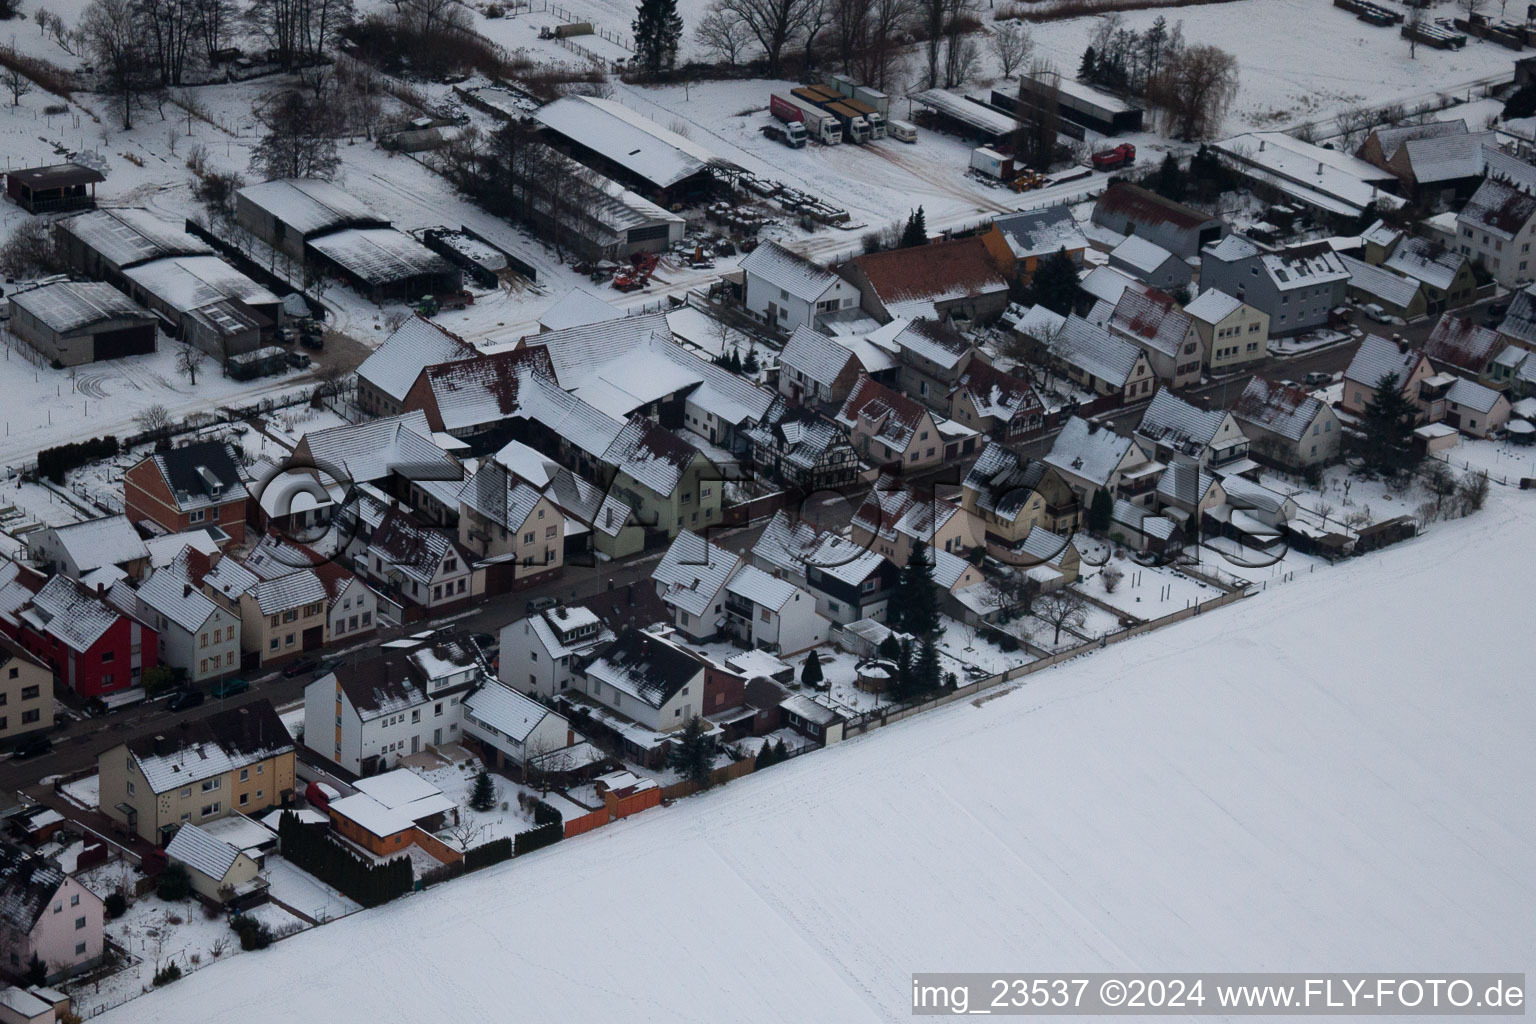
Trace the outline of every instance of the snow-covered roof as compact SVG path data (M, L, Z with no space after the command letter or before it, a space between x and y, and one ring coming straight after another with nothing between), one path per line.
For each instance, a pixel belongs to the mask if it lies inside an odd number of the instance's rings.
M418 409L398 415L306 432L300 442L322 470L343 472L348 482L382 481L395 472L421 484L440 480L451 485L451 490L456 492L463 483L463 467L435 443L425 413Z
M1345 372L1344 380L1357 382L1375 388L1380 381L1389 374L1395 374L1400 386L1406 386L1409 378L1424 356L1420 352L1410 349L1404 350L1395 342L1377 335L1367 335Z
M195 824L188 822L181 825L165 850L167 858L216 881L222 881L238 860L242 851L230 843L210 835Z
M1011 522L1023 511L1046 475L1054 473L1045 462L1027 458L995 441L987 445L968 472L963 483L964 490L972 492L977 509L995 514L1002 521Z
M497 682L491 682L465 697L464 705L467 713L480 725L520 743L524 742L541 721L551 713L545 706L512 688Z
M1192 329L1191 318L1181 310L1172 298L1161 292L1141 292L1128 289L1122 294L1109 321L1110 329L1135 343L1176 358Z
M910 101L971 126L994 135L1008 135L1017 129L1017 122L1009 115L986 105L938 88L934 88L909 96Z
M833 534L824 534L805 559L806 565L816 569L822 574L848 584L861 584L877 572L887 561L884 556L861 545Z
M1111 259L1118 260L1145 274L1152 274L1170 260L1177 259L1171 252L1139 235L1130 235L1110 252Z
M947 369L952 369L973 350L973 344L954 328L930 319L913 319L893 340L894 344L903 351L922 358Z
M752 565L744 565L731 577L726 586L726 591L751 603L777 611L794 598L797 588L787 581L774 577Z
M1311 287L1349 279L1349 275L1342 264L1340 255L1334 252L1325 242L1315 242L1260 254L1260 264L1280 291L1286 291Z
M1464 118L1444 121L1428 121L1421 124L1398 125L1375 128L1370 134L1376 138L1383 157L1389 161L1396 155L1399 148L1410 140L1436 137L1457 134L1464 135L1469 131Z
M1019 334L1039 341L1043 341L1053 336L1065 326L1067 318L1043 305L1038 304L1024 309L1017 315L1012 317L1013 329ZM1010 314L1019 307L1010 307ZM1117 299L1120 292L1115 291Z
M244 594L252 593L261 579L234 557L224 557L203 577L203 584L226 598L237 601Z
M1284 512L1288 506L1293 506L1294 502L1285 495L1270 488L1237 475L1229 475L1222 478L1222 485L1227 497L1229 505L1236 509L1258 510L1272 515Z
M359 780L352 785L359 791L368 795L386 807L403 813L415 821L453 809L455 805L440 789L410 769L398 768Z
M281 302L277 296L218 257L207 255L196 255L159 259L128 269L124 274L148 293L178 312L184 314L226 301L234 301L249 306L277 305Z
M652 578L661 586L661 595L664 601L692 615L704 615L741 562L739 555L709 542L691 531L683 530L677 535L652 574Z
M1485 179L1456 217L1457 223L1488 233L1506 241L1512 240L1536 215L1536 197L1493 178Z
M409 235L392 227L348 228L310 240L307 245L370 286L381 286L425 275L457 274L457 268L445 257L427 247Z
M782 289L797 298L810 302L816 301L841 279L836 274L775 242L769 241L760 244L739 263L740 269L750 276L760 278L770 286Z
M698 450L673 432L646 418L636 417L627 422L603 455L604 461L659 496L670 496L680 484L687 469L700 455Z
M779 360L781 368L792 368L815 383L830 387L855 356L852 350L831 337L802 324L796 328L780 355Z
M422 525L400 509L395 508L386 513L383 520L370 537L370 547L387 559L391 569L424 584L430 582L447 554L458 547L456 542L443 532Z
M621 319L625 316L624 312L583 288L575 286L540 315L539 323L542 328L552 331Z
M1095 424L1074 415L1063 426L1042 462L1099 486L1107 486L1112 475L1122 463L1134 442L1128 437L1120 435L1110 428Z
M1164 470L1159 478L1156 493L1160 502L1193 509L1215 486L1219 486L1217 479L1209 470L1195 463L1175 462Z
M534 115L537 120L559 134L599 154L659 188L667 188L711 167L732 168L736 165L706 148L611 99L573 95L564 97L539 109Z
M956 383L956 392L967 395L981 417L989 417L1007 423L1020 416L1040 415L1044 408L1033 387L1022 378L1006 373L979 359L974 359L966 368Z
M515 414L529 401L524 392L541 380L558 392L547 350L536 347L515 349L458 361L429 366L422 371L433 404L444 429L450 432L478 430ZM578 400L561 392L570 401Z
M777 511L763 528L751 551L754 558L778 570L802 576L812 553L820 542L822 536L809 524L791 517L782 509Z
M1519 343L1524 347L1536 350L1536 284L1527 286L1514 294L1504 318L1498 329L1499 333Z
M328 591L319 577L313 570L301 570L261 582L254 587L254 596L258 609L265 615L276 614L308 604L327 602Z
M533 515L543 497L537 488L521 479L496 460L484 460L476 471L463 485L459 493L459 501L495 524L513 533L519 532Z
M139 560L148 557L148 549L125 515L115 515L46 529L58 546L81 573L108 566Z
M1389 309L1407 309L1422 289L1422 282L1405 277L1383 267L1367 263L1344 254L1338 254L1341 263L1349 274L1351 287L1387 304Z
M293 751L292 738L270 702L261 698L245 704L184 722L174 730L144 734L128 742L129 750L153 792L159 794Z
M543 349L548 356L555 379L567 390L579 388L597 370L625 354L643 349L654 336L671 338L670 328L663 312L635 314L614 319L600 320L528 336L521 341L527 349Z
M142 603L189 632L196 632L220 608L189 579L184 557L176 563L157 570L137 589L137 596Z
M279 838L275 829L269 828L260 822L243 814L235 813L199 826L206 835L226 843L248 854L258 854L274 846Z
M703 664L691 655L660 636L632 629L627 631L585 669L587 676L610 686L655 708L660 708L703 670Z
M1242 307L1242 301L1218 289L1212 288L1202 293L1184 307L1184 311L1191 319L1210 324L1216 324L1231 315Z
M929 548L933 570L933 579L937 585L947 591L952 589L965 575L970 570L974 568L970 562L948 551L936 548Z
M580 607L562 606L528 616L525 621L540 642L550 658L555 659L572 655L584 655L613 641L615 635L604 627L577 637L572 635L576 630L590 630L593 625L601 625L598 617L588 609ZM567 618L559 618L557 612L563 612Z
M1137 346L1109 333L1104 327L1093 324L1074 314L1067 318L1052 339L1051 352L1054 356L1088 374L1116 388L1123 388L1135 370L1139 360L1145 358Z
M1436 364L1453 366L1476 375L1484 374L1505 348L1505 343L1493 329L1479 325L1469 318L1447 313L1440 318L1424 346L1424 354Z
M1456 133L1408 139L1402 146L1412 178L1419 185L1433 184L1480 176L1484 173L1483 153L1486 146L1497 144L1497 133L1490 131L1473 133Z
M58 221L63 232L76 238L84 246L118 269L125 269L147 261L165 257L213 253L212 247L184 230L180 225L160 218L142 209L98 209Z
M275 180L248 186L239 190L236 195L261 209L302 237L337 228L365 223L381 225L389 223L348 191L325 180L309 178L292 178Z
M1380 186L1396 180L1392 173L1345 153L1308 143L1281 132L1254 132L1215 142L1215 148L1295 198L1340 214L1357 214L1372 203L1400 207L1404 201L1381 190Z
M1125 290L1132 289L1143 291L1150 287L1143 282L1133 279L1121 271L1106 265L1092 268L1083 278L1081 284L1082 290L1095 299L1113 304L1117 303ZM1037 305L1034 309L1044 309Z
M867 376L860 376L851 390L836 418L838 422L851 429L857 426L861 419L867 420L874 435L896 450L904 452L920 426L930 415L925 408L904 395L882 385Z
M615 538L626 527L636 523L631 507L618 495L585 479L562 467L542 491L559 509L581 524ZM567 531L572 529L568 522Z
M120 320L152 322L151 315L116 288L101 282L62 282L26 291L14 292L10 295L11 306L24 311L56 333L63 335Z
M86 652L118 621L120 613L80 587L76 582L61 574L50 578L33 597L31 606L21 612L22 618L36 630L52 636L78 653Z
M1466 261L1466 257L1441 243L1415 236L1410 236L1403 239L1384 262L1384 266L1407 277L1422 281L1441 291L1448 291L1454 283L1457 275Z
M474 347L435 323L420 316L413 316L403 324L357 368L358 377L397 402L401 402L424 368L431 365L473 358L478 354Z
M1121 181L1110 185L1095 203L1095 213L1114 213L1142 226L1168 224L1185 231L1193 231L1217 218L1212 215L1160 195L1133 183Z
M1499 392L1465 378L1458 378L1448 391L1446 397L1448 402L1487 414L1493 410L1502 396Z
M1322 401L1305 390L1273 383L1261 377L1256 376L1250 379L1239 399L1232 409L1233 416L1241 423L1250 423L1292 440L1300 440L1326 406Z
M844 715L840 712L811 696L804 694L793 694L780 702L779 707L785 712L813 724L824 726L845 720Z
M1165 387L1160 387L1149 404L1136 430L1136 434L1160 444L1182 449L1202 448L1212 442L1228 415L1223 409L1202 410L1179 397Z
M365 793L360 792L328 803L327 808L332 815L346 818L376 837L383 838L416 828L416 822L405 812L389 808Z
M1087 240L1067 204L1059 204L997 217L993 223L1003 236L1016 259L1049 255L1064 249L1070 252L1087 248Z

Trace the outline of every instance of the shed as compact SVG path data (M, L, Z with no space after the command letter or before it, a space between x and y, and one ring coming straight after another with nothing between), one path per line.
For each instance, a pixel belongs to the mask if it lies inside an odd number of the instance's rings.
M390 227L345 228L306 242L306 254L346 280L361 293L375 301L391 299L414 299L426 294L459 291L462 287L462 273L454 264L405 233Z
M10 298L12 332L51 362L66 366L153 352L156 346L157 319L116 289L102 282L63 282L13 294Z
M94 169L73 162L12 171L7 174L7 194L22 208L33 214L94 208L95 204L95 185L105 180L104 174Z

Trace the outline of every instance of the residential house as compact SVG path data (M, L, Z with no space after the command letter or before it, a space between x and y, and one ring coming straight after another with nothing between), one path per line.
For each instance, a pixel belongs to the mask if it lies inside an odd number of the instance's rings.
M361 791L328 803L326 810L335 831L342 837L378 858L394 857L414 847L443 864L462 862L463 854L437 839L430 830L443 827L445 812L453 807L452 802L424 781L419 780L436 794L409 801L399 806L390 806L376 797Z
M1112 498L1126 500L1136 504L1148 504L1164 466L1154 461L1129 437L1118 434L1113 429L1073 416L1064 425L1042 461L1053 469L1078 496L1085 507L1091 505L1095 491L1107 490Z
M1135 432L1136 441L1152 456L1163 463L1190 462L1223 474L1239 472L1254 465L1247 460L1250 443L1234 416L1227 410L1201 410L1166 389L1159 389L1144 414Z
M824 535L808 522L793 517L783 508L777 510L761 530L750 552L751 564L775 576L804 585L811 556L823 541Z
M1283 536L1286 524L1295 518L1298 510L1295 499L1240 476L1230 476L1223 479L1226 503L1207 510L1204 518L1207 526L1250 547L1266 548Z
M1388 225L1379 218L1360 233L1357 254L1367 263L1378 266L1384 262L1403 237L1404 232Z
M685 530L675 538L652 574L659 596L674 615L673 623L680 632L695 640L704 641L716 636L724 624L724 589L727 581L743 562L740 556Z
M1451 135L1468 135L1468 126L1463 118L1443 121L1433 120L1418 124L1384 125L1371 130L1355 154L1359 158L1383 170L1392 171L1394 159L1398 158L1402 146L1411 140L1441 137Z
M897 389L937 412L948 411L950 395L976 355L975 348L967 339L951 326L934 320L918 318L910 321L891 341L897 352L898 366Z
M1082 268L1088 241L1066 203L1003 215L994 219L992 227L980 235L998 267L1009 277L1024 285L1030 284L1041 261L1063 251L1076 267Z
M841 742L848 719L842 712L834 708L828 699L805 694L792 694L779 703L784 726L816 743L826 746Z
M412 508L423 521L438 525L453 525L460 512L459 496L467 475L461 463L441 447L421 409L405 413L304 433L288 461L293 479L312 492L352 487L367 483ZM290 477L274 477L260 496L264 512L274 512L269 495ZM350 496L343 491L335 497L344 503ZM320 519L330 519L329 509Z
M1493 384L1495 362L1507 346L1494 329L1478 325L1470 318L1446 314L1438 322L1430 334L1423 351L1437 369L1451 371L1486 384Z
M1200 290L1216 288L1247 303L1269 315L1271 336L1287 336L1324 327L1330 311L1343 303L1350 276L1337 254L1324 242L1311 243L1278 250L1262 250L1250 240L1232 235L1201 251Z
M165 848L167 862L185 867L193 891L211 905L222 905L244 901L265 890L268 882L259 875L260 868L256 860L238 847L189 822L180 826Z
M327 646L344 641L351 641L376 629L378 625L378 595L353 573L335 561L327 560L316 566L314 572L319 577L327 592L326 627L323 643Z
M26 547L31 557L44 571L63 574L73 579L89 582L89 577L104 569L112 576L142 577L148 569L149 551L126 516L115 515L62 526L46 526L26 536Z
M353 774L369 775L399 764L401 758L460 740L463 697L485 678L475 650L467 640L451 637L430 642L405 652L391 650L365 660L346 662L307 685L304 692L305 746Z
M1456 244L1461 253L1475 263L1480 263L1500 286L1512 289L1521 287L1532 280L1531 246L1536 237L1536 197L1505 182L1490 177L1484 181L1456 217Z
M839 268L839 273L859 290L861 307L883 322L899 317L938 320L961 319L976 323L988 323L1002 313L1008 304L1009 284L982 238L971 237L931 243L921 246L856 256Z
M514 439L497 451L493 458L517 477L536 487L564 516L565 557L567 561L578 555L602 554L610 558L623 558L642 550L645 538L643 529L628 505L604 486L579 476L528 445Z
M484 762L502 770L512 766L523 766L527 761L571 746L576 738L567 718L511 687L492 681L471 692L463 701L463 737L480 743Z
M605 627L599 616L585 607L558 605L553 608L536 612L502 627L499 638L498 679L527 694L546 699L555 697L579 680L578 666L615 639L614 633Z
M983 543L983 524L974 514L957 503L938 498L931 489L918 490L900 483L892 476L881 474L852 519L850 535L854 544L888 558L898 566L906 566L915 543L922 542L927 548L965 555Z
M150 524L153 532L173 533L216 527L236 546L245 540L247 492L233 447L221 441L201 441L151 454L124 472L123 478L124 498L127 518L135 524Z
M1166 198L1132 183L1122 181L1113 183L1097 200L1092 215L1092 222L1119 234L1144 238L1182 259L1194 258L1207 246L1220 241L1227 233L1227 224L1219 218Z
M1127 289L1107 323L1109 331L1142 349L1146 353L1156 377L1176 388L1198 383L1205 360L1200 337L1191 317L1182 311L1171 297L1161 292L1143 293Z
M1477 189L1485 173L1484 148L1498 145L1497 132L1485 131L1422 135L1402 139L1385 163L1401 182L1400 194L1413 200L1422 208L1433 210L1452 205L1459 199L1464 200Z
M917 472L969 455L975 448L976 432L970 428L936 416L917 402L865 376L861 376L837 416L836 421L848 430L852 446L863 460L901 472Z
M1005 549L999 549L999 556L1016 571L1022 571L1037 583L1042 592L1052 591L1077 581L1080 575L1081 555L1071 535L1058 534L1039 524L1030 529L1017 541ZM1117 506L1124 506L1125 502L1116 502Z
M1184 547L1184 530L1178 521L1148 508L1117 500L1111 510L1109 534L1116 544L1124 544L1136 553L1167 557Z
M1226 503L1226 493L1221 479L1204 467L1192 463L1176 462L1168 467L1159 479L1155 495L1154 508L1162 515L1184 525L1187 533L1190 522L1199 523L1209 510Z
M724 601L727 631L753 647L783 655L797 653L826 642L831 623L817 611L815 597L784 579L777 578L752 565L742 565L726 583Z
M159 728L105 750L98 757L100 813L151 844L163 845L186 822L202 824L236 812L252 814L287 801L294 792L294 744L272 704L263 698L180 723L175 729Z
M242 652L258 665L265 666L290 660L322 648L326 640L328 589L313 569L296 569L276 563L261 568L272 575L266 578L233 557L225 557L202 576L203 593L240 620L239 636Z
M1420 385L1434 374L1430 362L1424 354L1403 344L1375 335L1366 336L1344 374L1342 396L1339 402L1340 409L1361 417L1374 400L1378 386L1389 374L1394 375L1403 394L1416 405L1421 405Z
M999 440L1022 441L1038 435L1044 430L1044 407L1029 381L1003 371L980 359L972 359L958 378L950 394L947 411L951 420Z
M364 412L375 417L395 416L405 411L405 402L410 389L425 368L434 365L471 359L480 354L472 345L432 321L418 315L408 320L392 333L386 341L369 355L357 369L357 403Z
M1341 253L1339 257L1341 263L1351 276L1345 294L1357 303L1378 305L1385 315L1405 321L1413 320L1428 314L1429 302L1424 281L1406 277L1382 266L1369 263Z
M1193 270L1188 262L1142 236L1131 235L1109 252L1109 266L1154 288L1170 293L1188 287L1193 277Z
M1444 422L1467 434L1477 437L1486 437L1504 427L1511 415L1510 401L1499 392L1468 379L1457 379L1446 394L1446 410Z
M52 668L59 682L82 698L100 697L139 685L143 671L158 664L158 633L144 621L118 609L69 578L61 575L49 578L24 606L12 612L11 633L22 645ZM22 711L23 725L31 714L42 715L41 708Z
M497 460L485 459L459 493L458 545L483 561L499 563L487 573L488 579L505 566L508 584L513 587L526 586L559 574L563 567L565 518L552 501ZM488 585L493 593L504 588Z
M815 328L818 316L859 305L859 291L843 278L772 241L760 244L741 261L739 269L743 277L743 304L748 312L771 328L788 333L803 325Z
M685 727L692 718L703 711L705 662L661 633L632 629L626 631L600 655L585 667L583 691L591 700L656 733L671 732Z
M1050 465L1040 460L1027 459L997 442L987 446L967 473L962 488L961 507L982 521L987 551L997 557L1010 561L1018 545L1037 526L1054 534L1070 534L1080 526L1083 505L1064 478Z
M1084 294L1095 303L1104 302L1112 309L1118 302L1125 290L1129 288L1140 291L1148 291L1151 287L1143 282L1107 265L1093 267L1082 279L1080 286Z
M1529 397L1536 393L1536 360L1528 350L1514 345L1505 345L1495 360L1487 383L1493 387L1510 392L1516 398Z
M851 484L857 479L861 466L858 456L841 426L831 421L806 415L788 414L772 424L760 424L746 433L752 445L751 454L755 470L804 491L829 490Z
M24 976L34 956L45 964L48 983L68 977L98 962L104 951L104 908L103 899L42 855L29 853L8 842L0 843L0 953L11 975Z
M1526 286L1513 294L1504 318L1498 328L1498 333L1507 343L1531 352L1536 352L1536 284Z
M779 356L778 392L794 403L816 406L840 406L863 368L853 351L830 336L802 324L796 328Z
M1059 329L1041 341L1046 360L1066 374L1072 381L1095 394L1118 397L1122 403L1130 403L1150 397L1155 386L1157 378L1146 350L1073 313L1060 323Z
M1239 370L1248 363L1268 357L1269 319L1267 314L1221 291L1213 289L1202 293L1184 307L1183 312L1190 320L1198 336L1206 367L1213 375Z
M1303 389L1278 384L1256 376L1250 379L1237 403L1232 408L1232 415L1250 441L1250 454L1257 459L1295 473L1333 463L1339 459L1342 433L1337 416L1329 404Z
M307 651L315 646L313 608L308 606L316 593L311 581L302 579L279 582L296 573L317 577L325 592L324 631L319 641L321 647L340 640L352 640L377 628L378 595L340 562L345 552L330 558L278 534L268 534L261 539L244 560L243 567L270 586L258 585L255 592L258 602L280 596L284 599L303 596L307 604L298 608L298 618L286 620L288 625L302 623L300 637ZM285 616L279 614L279 622L267 624L269 631L283 629L286 642ZM273 650L269 636L265 648ZM256 645L251 650L262 650L264 645Z
M239 670L241 658L241 618L239 612L215 601L202 591L202 580L207 571L207 559L185 549L171 565L158 569L133 594L135 605L133 609L138 618L153 625L159 636L159 658L163 663L186 671L188 682L195 683L224 676Z
M641 525L658 537L674 538L685 529L705 528L720 523L723 492L721 473L702 452L675 433L647 420L634 418L623 427L603 456L614 469L609 492L628 504Z
M358 571L368 579L376 581L385 597L429 610L438 609L464 601L479 593L472 558L450 535L421 524L400 508L388 510L369 538L366 553L358 559Z
M844 624L865 619L883 620L887 614L889 602L895 592L899 576L899 568L886 557L864 547L859 543L828 534L822 537L807 557L804 567L805 587L815 598L817 612L832 622Z
M1461 306L1474 301L1477 287L1470 260L1464 255L1440 242L1414 236L1407 236L1401 239L1384 261L1383 267L1407 278L1421 282L1425 294L1428 312L1433 313Z
M28 651L16 640L0 634L0 710L0 742L31 732L53 728L55 711L53 671L39 658Z

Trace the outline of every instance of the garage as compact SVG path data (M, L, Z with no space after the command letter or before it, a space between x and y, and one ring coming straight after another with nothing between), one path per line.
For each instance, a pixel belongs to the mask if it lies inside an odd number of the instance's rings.
M100 282L62 282L12 294L10 298L11 332L57 366L70 366L155 352L157 337L157 319L115 288Z

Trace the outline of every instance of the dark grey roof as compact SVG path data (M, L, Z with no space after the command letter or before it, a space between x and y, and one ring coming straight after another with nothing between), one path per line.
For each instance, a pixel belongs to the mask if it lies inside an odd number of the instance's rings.
M643 631L630 629L626 631L588 668L588 672L611 684L618 684L652 706L660 708L696 675L701 671L701 663L670 643Z
M245 496L244 485L230 446L221 441L203 441L157 453L153 458L182 508L213 502L221 503Z
M67 187L76 185L100 183L106 179L101 172L82 165L71 163L64 163L55 165L10 171L8 177L20 181L33 190Z
M29 854L9 843L0 843L0 919L24 933L28 933L48 906L51 899L66 879L65 873L45 857Z

